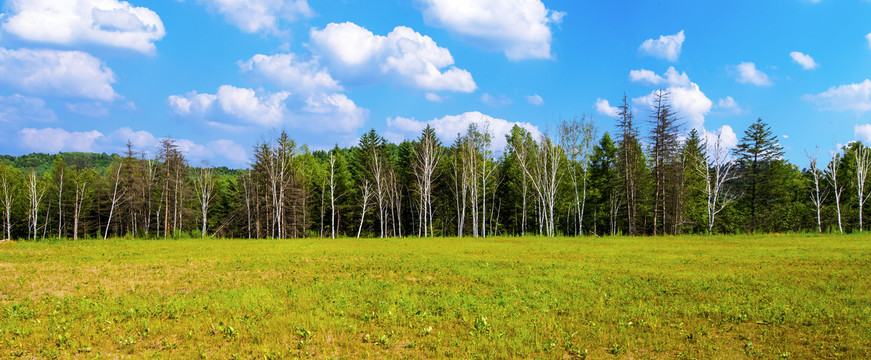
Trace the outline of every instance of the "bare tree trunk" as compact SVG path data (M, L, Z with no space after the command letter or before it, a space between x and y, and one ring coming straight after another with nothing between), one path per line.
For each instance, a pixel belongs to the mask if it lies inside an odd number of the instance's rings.
M868 198L871 193L866 194L865 189L865 183L868 172L871 167L871 149L869 149L860 143L855 153L855 158L857 167L856 171L857 181L857 188L859 219L859 231L863 232L863 207Z
M116 204L119 198L118 193L118 187L120 180L120 172L123 165L119 162L117 171L116 172L116 176L113 193L109 216L107 222L106 227L103 238L107 240L109 229Z
M359 240L362 229L364 222L366 211L367 206L369 201L370 193L370 185L367 178L362 184L361 189L363 192L361 220L360 225L358 229L357 237Z
M335 190L336 186L335 181L335 156L331 151L329 160L330 168L330 194L331 216L331 238L335 239L336 235L335 226Z
M841 196L843 191L843 187L838 184L837 178L837 174L839 166L839 157L837 153L832 154L832 159L829 165L825 174L830 183L833 187L836 206L837 215L839 232L843 234L842 220L840 202Z

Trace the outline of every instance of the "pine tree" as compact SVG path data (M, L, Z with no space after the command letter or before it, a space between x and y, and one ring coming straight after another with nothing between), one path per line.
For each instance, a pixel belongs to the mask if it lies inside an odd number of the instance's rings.
M782 160L783 148L777 141L777 137L772 132L769 126L759 117L745 132L733 153L737 159L739 180L738 184L743 196L741 201L749 213L747 228L748 232L755 232L768 214L770 203L777 199L778 183L781 178L779 162Z

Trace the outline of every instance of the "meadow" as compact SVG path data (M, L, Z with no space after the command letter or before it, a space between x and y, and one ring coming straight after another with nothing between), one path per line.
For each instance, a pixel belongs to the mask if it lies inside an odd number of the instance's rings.
M262 359L301 358L353 359L364 358L522 358L741 359L870 358L871 350L871 236L765 235L761 236L687 237L538 238L330 239L262 240L214 239L146 240L130 239L1 243L0 248L0 358L255 358Z

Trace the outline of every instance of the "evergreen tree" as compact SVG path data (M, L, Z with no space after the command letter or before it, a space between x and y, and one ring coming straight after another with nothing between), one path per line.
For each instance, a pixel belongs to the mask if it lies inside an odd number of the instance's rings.
M739 178L737 182L740 191L743 195L740 202L747 213L746 230L750 232L756 232L771 216L771 205L783 194L786 168L782 164L783 149L767 124L759 117L745 132L734 152L738 165L738 172Z

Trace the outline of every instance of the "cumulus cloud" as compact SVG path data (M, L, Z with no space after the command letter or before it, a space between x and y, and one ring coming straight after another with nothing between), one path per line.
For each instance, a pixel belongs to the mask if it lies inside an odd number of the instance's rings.
M726 96L725 98L722 98L717 101L717 107L721 114L741 114L744 110L740 106L736 100L730 96Z
M272 93L227 85L222 85L215 94L203 94L192 92L185 95L172 95L167 99L171 111L182 116L196 116L200 117L221 116L238 120L246 124L265 127L278 127L282 126L303 127L321 131L352 131L362 126L368 114L367 110L357 107L355 103L343 94L315 93L299 97L291 97L291 92L283 91ZM212 123L224 127L233 126L217 122Z
M284 102L291 93L283 91L269 94L267 93L257 94L254 89L240 88L228 85L222 85L218 90L216 94L218 105L223 112L232 116L250 123L271 127L278 126L286 116L287 109Z
M699 129L703 128L705 117L711 110L713 103L700 89L698 84L691 82L689 78L685 72L679 72L671 66L666 72L664 77L653 73L647 77L658 79L662 79L657 83L651 85L658 85L667 84L668 86L664 91L668 93L668 100L673 110L680 117L685 121L689 127ZM660 90L655 90L647 95L633 99L634 104L643 105L648 108L652 107L656 94Z
M757 69L755 64L751 62L743 62L736 66L736 81L740 83L749 83L758 86L771 86L773 84L767 74Z
M814 69L819 66L811 56L797 51L790 52L790 57L805 70L810 70Z
M199 94L195 91L192 91L183 96L175 95L169 96L168 101L171 110L180 115L203 115L210 108L212 104L217 98L217 96L212 94Z
M858 125L858 124L854 126L854 135L857 139L862 141L866 143L871 143L871 124L866 124Z
M27 93L43 95L55 95L87 98L105 101L111 101L117 96L111 84L115 82L115 74L98 59L86 53L78 51L66 51L22 49L16 50L0 48L0 82L16 88Z
M721 147L727 149L731 149L737 146L738 142L738 137L730 125L723 125L714 132L704 130L703 136L706 142L709 152L713 151L714 146L719 135L721 143Z
M244 147L230 140L224 139L217 140L208 142L206 146L213 154L227 159L237 164L244 164L248 162L248 156Z
M534 138L538 139L542 135L536 126L526 122L510 122L503 119L496 118L477 112L467 112L459 115L448 116L427 121L419 121L411 118L397 117L387 119L387 125L390 130L404 134L406 138L416 137L428 125L432 127L442 142L451 142L460 134L465 133L471 123L475 123L481 129L487 129L491 135L493 150L503 150L507 144L505 136L509 134L515 124L531 132Z
M620 112L618 108L610 105L608 100L597 98L595 105L596 111L601 114L613 118L618 116Z
M643 54L670 61L675 62L678 60L685 37L683 29L675 35L662 35L657 39L647 39L640 45L638 50Z
M63 45L94 44L132 50L147 54L155 54L154 42L164 38L165 30L162 21L156 13L148 8L133 6L126 1L108 0L10 0L5 3L8 11L1 27L6 31L24 40Z
M69 132L60 128L45 128L41 129L29 128L25 128L20 131L20 138L23 145L35 151L50 153L56 153L62 151L91 152L95 151L94 145L97 139L103 137L103 134L95 130L83 132Z
M444 28L456 36L486 50L503 52L507 58L513 61L527 59L546 59L551 58L552 27L560 24L566 13L547 9L540 0L488 0L478 1L456 0L422 0L424 20L429 25Z
M53 111L47 107L45 101L39 98L23 96L19 94L15 94L10 96L0 96L0 122L17 123L44 122L53 122L57 121L57 117Z
M528 103L534 105L539 106L544 104L544 100L540 95L536 94L532 95L526 96L525 97Z
M398 26L386 36L376 35L359 25L349 22L339 24L333 22L320 30L312 29L310 34L312 46L316 53L323 56L337 75L345 82L356 83L372 83L384 78L388 78L396 82L416 87L428 91L474 92L477 86L468 71L453 66L454 60L447 48L440 47L428 36L424 36L407 27Z
M504 107L509 105L513 103L513 100L503 94L498 96L494 96L487 93L484 93L481 97L481 101L485 104L492 107Z
M320 92L341 90L342 88L337 81L333 79L327 70L320 66L316 60L301 61L297 55L291 53L268 56L259 53L247 61L237 63L244 73L249 73L260 79L294 92Z
M148 132L143 130L135 131L129 127L123 127L111 133L104 141L107 145L125 145L129 142L135 149L145 150L152 149L158 144L158 139Z
M869 48L871 48L871 33L870 33L865 36L865 37L867 41Z
M807 101L816 103L821 109L839 111L853 111L858 113L862 113L871 110L871 80L867 79L860 83L847 84L829 88L827 91L813 95L805 95L803 98Z
M680 73L673 67L669 67L663 76L661 76L652 71L644 69L636 70L631 70L629 76L631 82L639 82L644 84L656 86L666 84L670 86L690 86L690 80L685 72Z
M249 33L261 32L266 33L280 33L279 26L281 21L293 22L299 19L312 17L314 13L306 0L199 0L200 3L224 16L227 22L237 27L244 32Z

